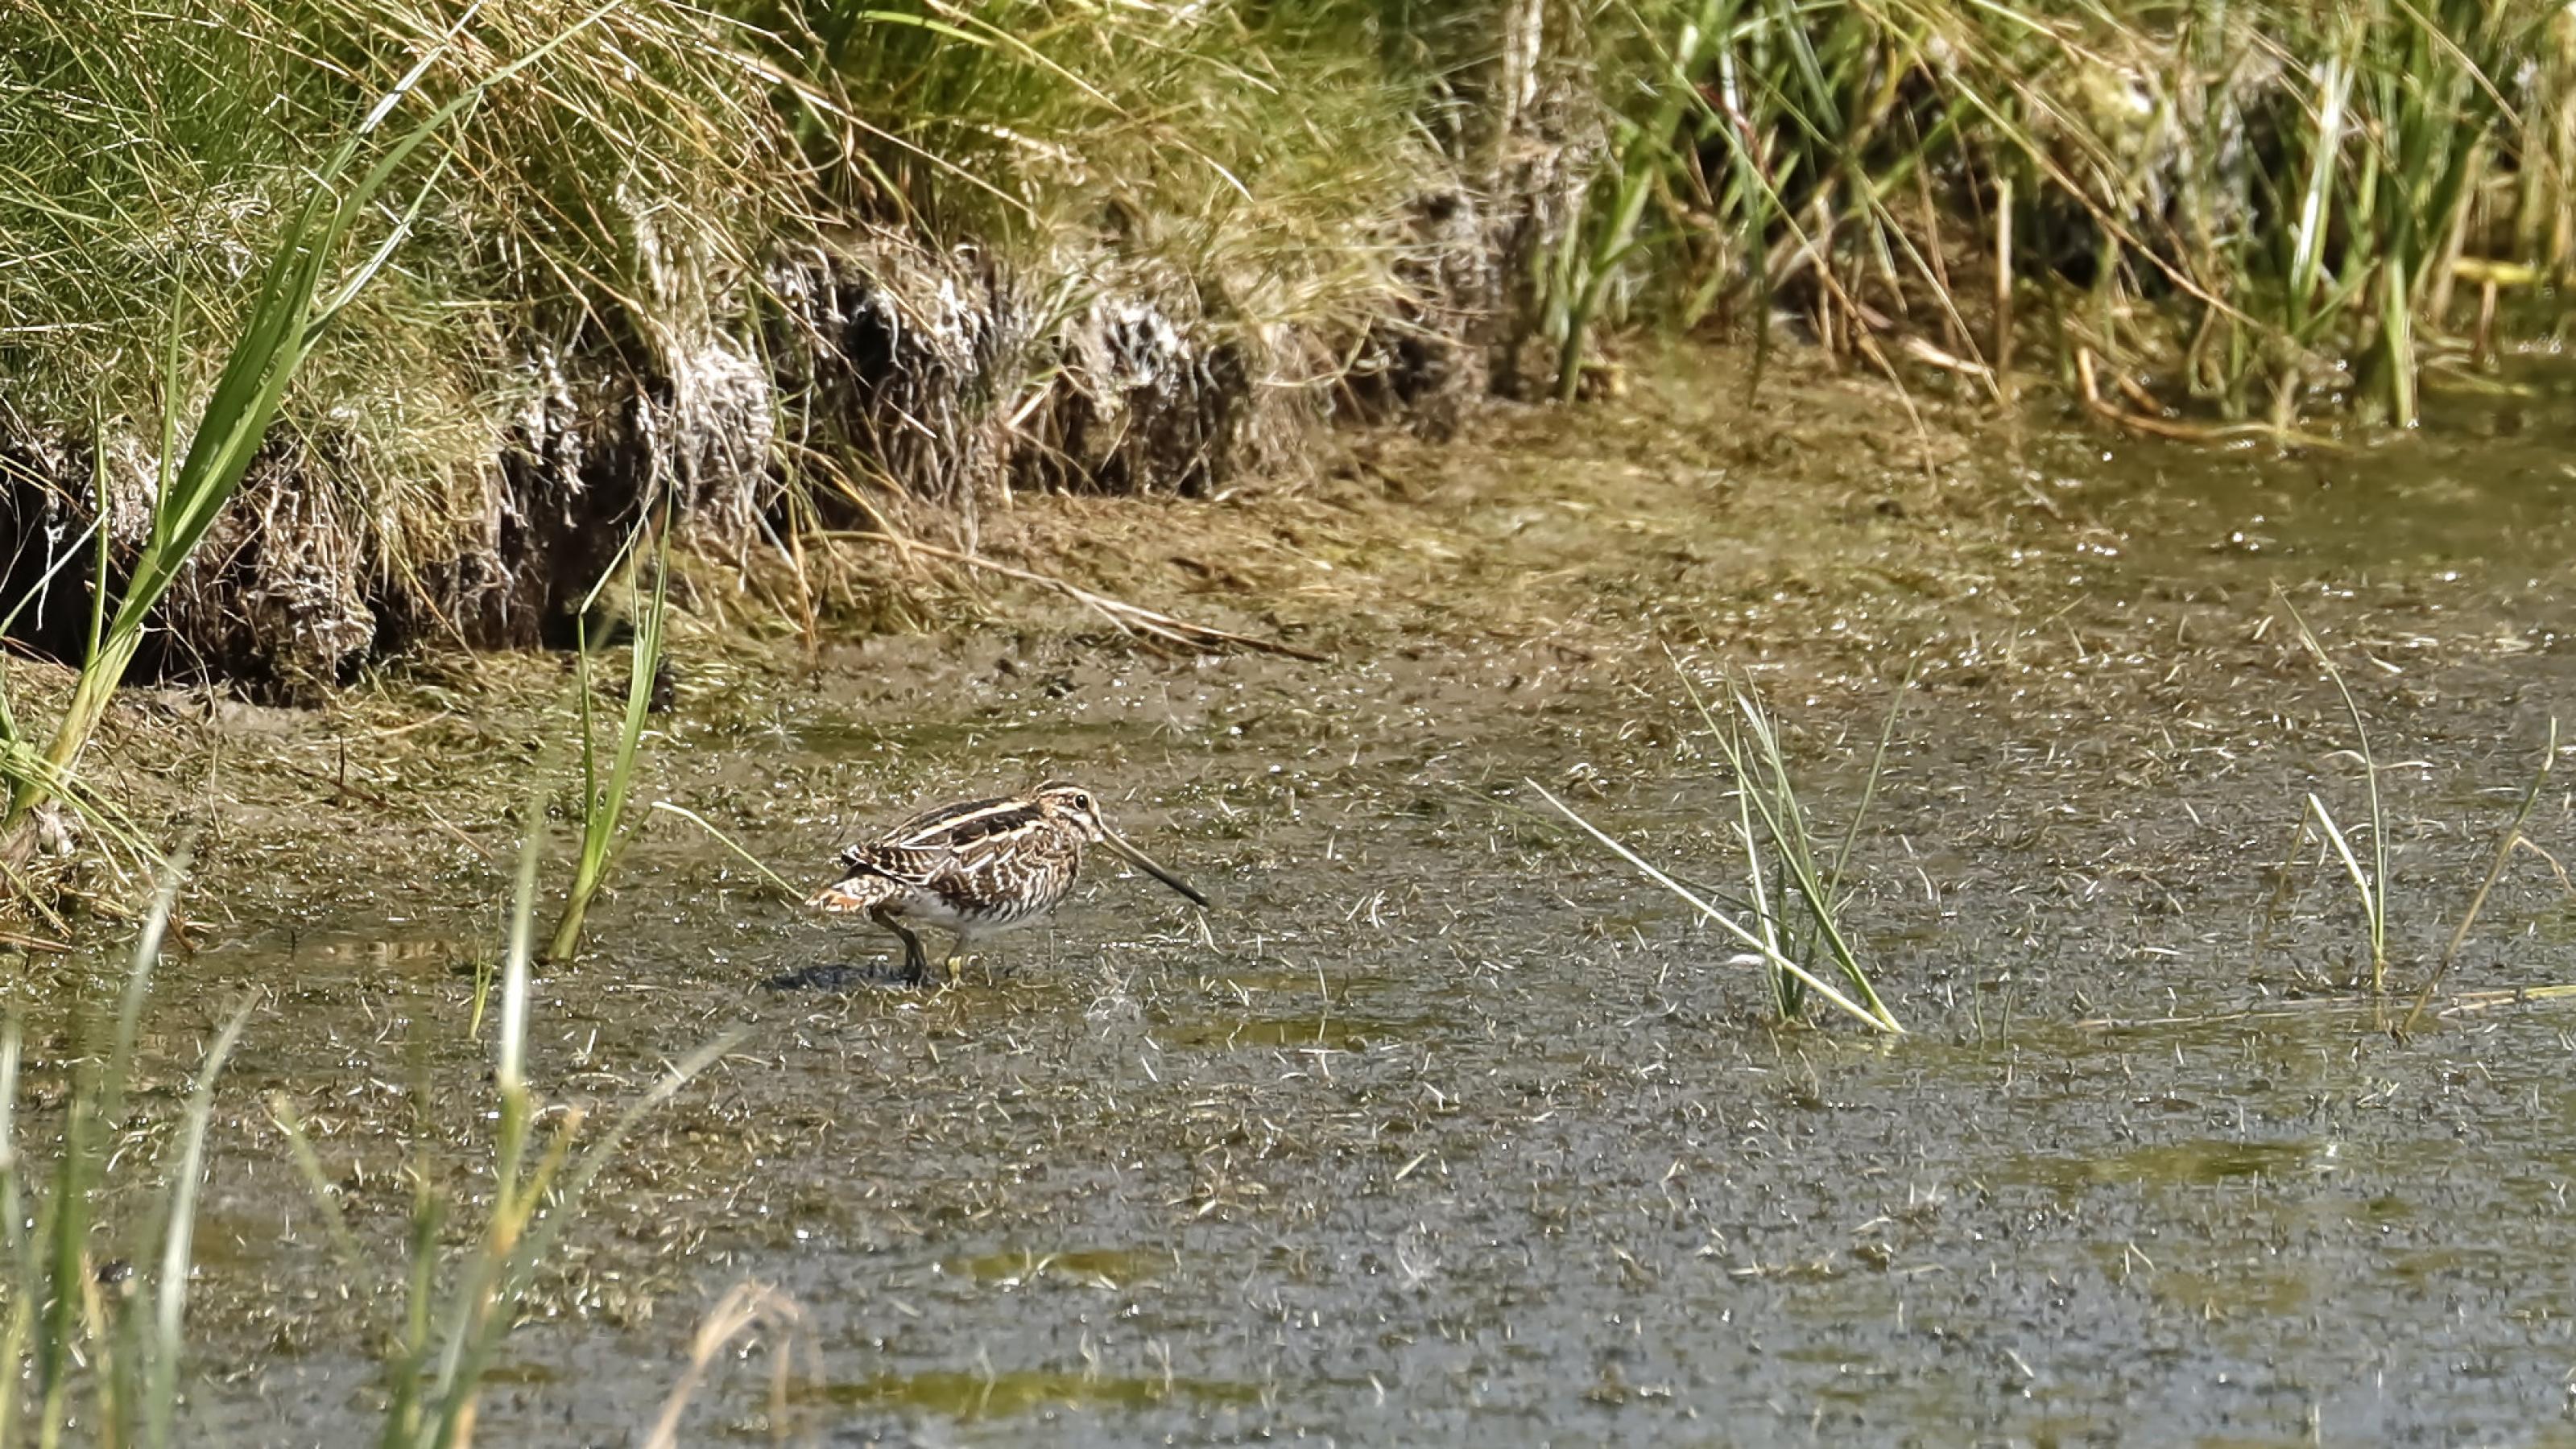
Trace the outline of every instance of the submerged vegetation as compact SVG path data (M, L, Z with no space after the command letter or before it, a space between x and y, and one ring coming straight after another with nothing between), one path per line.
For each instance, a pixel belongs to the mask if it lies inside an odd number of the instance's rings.
M61 1442L68 1423L85 1422L95 1444L165 1446L172 1442L190 1281L196 1204L215 1082L248 1021L253 1002L236 1007L206 1051L169 1150L167 1193L138 1229L130 1258L98 1255L92 1241L114 1191L108 1174L124 1132L138 1031L179 879L175 870L167 876L136 941L109 1043L84 1066L65 1103L60 1152L49 1175L37 1169L22 1144L20 1085L23 1030L14 1012L0 1035L0 1281L6 1305L6 1336L0 1336L0 1444ZM82 1033L93 1048L99 1023L95 1013L83 1013Z

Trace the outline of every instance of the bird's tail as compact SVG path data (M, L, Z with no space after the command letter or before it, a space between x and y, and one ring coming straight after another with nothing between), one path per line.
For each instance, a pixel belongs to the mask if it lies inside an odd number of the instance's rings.
M811 908L832 913L865 913L884 903L895 894L895 886L884 877L860 872L823 887L808 898L807 905Z

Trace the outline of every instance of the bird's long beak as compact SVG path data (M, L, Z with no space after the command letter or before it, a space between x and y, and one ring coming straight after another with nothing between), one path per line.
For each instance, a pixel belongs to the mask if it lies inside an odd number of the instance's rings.
M1196 889L1148 857L1144 852L1104 825L1102 831L1104 842L1119 855L1175 891L1202 907L1209 907L1210 901Z

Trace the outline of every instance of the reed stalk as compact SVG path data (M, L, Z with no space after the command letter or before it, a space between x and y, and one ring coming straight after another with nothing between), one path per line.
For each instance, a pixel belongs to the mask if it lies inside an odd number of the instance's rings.
M1895 1022L1873 986L1843 921L1844 875L1882 774L1903 691L1885 719L1853 816L1831 851L1820 853L1801 793L1790 774L1776 722L1755 690L1728 680L1728 717L1722 721L1685 674L1684 684L1729 767L1738 806L1737 837L1745 853L1753 903L1762 936L1777 956L1780 946L1811 969L1820 956L1842 974L1849 995L1888 1028ZM1786 1018L1802 1009L1805 974L1775 971L1775 994Z
M2018 288L2042 293L2064 370L2087 350L2129 391L2160 375L2231 420L2268 395L2271 433L2291 437L2306 414L2339 399L2402 428L2418 420L2425 371L2463 350L2448 316L2455 278L2513 276L2529 287L2563 261L2576 129L2562 124L2576 80L2558 9L2539 0L2185 7L2162 10L1877 0L1637 0L1608 8L1586 37L1614 137L1583 220L1586 242L1554 279L1570 345L1615 295L1636 315L1694 321L1719 296L1749 302L1759 360L1775 295L1816 322L1825 346L1867 354L1891 333L1935 348L1911 319L1937 317L1942 341L1957 346L1964 304L1982 296L1993 318L1991 369L1940 363L2003 397ZM1887 201L1927 173L1959 179L1938 204L1893 210ZM2181 437L2199 425L2164 419L2160 406L2121 415ZM1945 253L1942 233L1965 220L1986 245ZM1574 352L1560 351L1556 383L1566 391Z
M1841 1012L1876 1030L1900 1036L1905 1031L1882 1008L1872 1011L1779 950L1775 943L1737 921L1599 828L1532 779L1523 782L1572 823L1732 937L1770 967L1786 973Z

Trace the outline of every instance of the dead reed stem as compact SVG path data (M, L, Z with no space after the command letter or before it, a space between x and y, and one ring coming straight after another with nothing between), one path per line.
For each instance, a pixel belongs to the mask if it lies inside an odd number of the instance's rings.
M867 529L822 532L818 537L828 540L877 543L893 548L902 556L918 553L1055 591L1098 613L1122 633L1210 652L1233 648L1319 663L1329 662L1329 656L1303 648L1191 622L1090 590L1065 580L961 550L950 549L891 533Z

